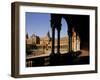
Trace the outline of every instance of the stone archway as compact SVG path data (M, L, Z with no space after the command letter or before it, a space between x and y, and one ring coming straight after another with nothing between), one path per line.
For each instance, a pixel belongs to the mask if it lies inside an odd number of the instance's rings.
M55 50L55 46L54 48L55 44L55 29L57 29L57 34L58 32L57 36L58 35L57 39L58 37L57 44L57 53L60 54L60 49L59 51L60 47L60 37L61 23L61 15L53 14L51 14L51 21L52 35L52 52L50 53L55 54L54 52Z
M69 15L63 14L51 14L51 21L52 35L52 54L54 54L54 51L55 47L54 49L55 39L55 29L57 29L58 42L57 51L58 55L60 52L59 53L60 43L60 38L61 24L61 20L63 17L66 21L68 25L68 30L69 44L69 54L72 50L72 31L73 27L76 32L76 35L79 35L81 43L80 44L81 48L87 48L89 51L89 16L87 15L71 15L67 14Z
M57 54L60 54L60 31L61 31L61 20L63 17L66 20L66 23L67 23L67 20L69 21L71 21L71 22L68 22L69 23L68 26L70 26L70 27L68 27L68 37L69 37L69 40L68 41L69 41L69 52L71 52L72 51L72 27L71 27L72 25L70 24L72 22L72 20L70 20L71 17L70 18L68 18L70 16L66 17L65 15L62 15L62 14L51 14L51 28L52 28L52 52L51 52L52 54L56 54L54 52L55 51L55 47L54 46L55 46L55 29L57 29ZM67 18L67 19L66 19ZM71 26L70 26L71 25Z

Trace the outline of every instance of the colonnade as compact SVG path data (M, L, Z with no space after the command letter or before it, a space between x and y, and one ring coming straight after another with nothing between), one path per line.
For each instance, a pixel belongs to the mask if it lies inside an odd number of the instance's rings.
M57 54L60 54L60 31L61 31L61 19L62 17L59 17L59 14L58 17L57 16L51 16L51 28L52 28L52 50L51 51L52 54L55 54L55 28L57 30ZM65 43L65 44L68 44L70 46L68 47L69 48L69 51L68 52L70 53L72 51L72 35L74 35L72 34L73 28L69 25L68 26L70 26L70 27L68 27L68 43ZM76 48L77 48L77 42L76 42ZM76 39L77 39L77 35L76 35ZM76 40L77 41L77 40ZM66 50L67 50L67 49Z

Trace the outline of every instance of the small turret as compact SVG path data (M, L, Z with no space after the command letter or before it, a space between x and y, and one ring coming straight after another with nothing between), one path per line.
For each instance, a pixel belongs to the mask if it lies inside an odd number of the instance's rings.
M46 36L50 38L50 35L49 30L46 35Z
M27 40L29 37L27 32L26 37Z

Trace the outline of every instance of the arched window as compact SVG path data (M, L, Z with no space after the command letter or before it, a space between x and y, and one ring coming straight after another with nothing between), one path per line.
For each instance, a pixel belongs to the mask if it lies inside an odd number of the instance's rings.
M60 39L60 52L61 54L69 52L68 51L68 32L67 34L68 30L68 27L67 22L63 17L61 20L62 27L61 25Z

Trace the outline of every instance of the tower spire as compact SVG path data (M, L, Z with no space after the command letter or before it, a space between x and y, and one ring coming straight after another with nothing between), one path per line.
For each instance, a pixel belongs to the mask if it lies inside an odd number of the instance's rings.
M26 35L26 39L28 39L29 38L28 33L27 31Z

